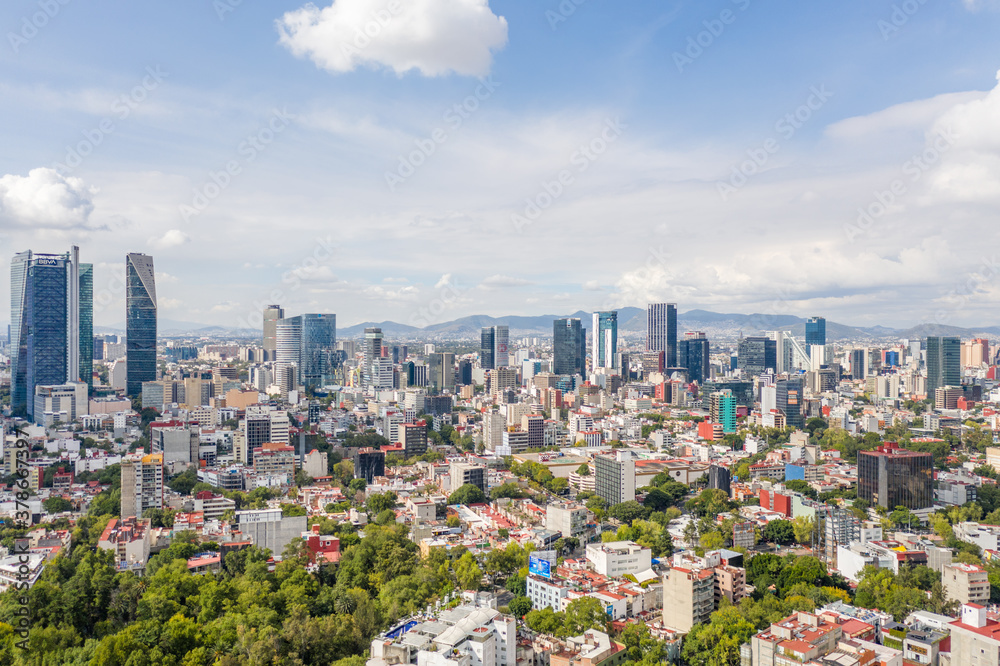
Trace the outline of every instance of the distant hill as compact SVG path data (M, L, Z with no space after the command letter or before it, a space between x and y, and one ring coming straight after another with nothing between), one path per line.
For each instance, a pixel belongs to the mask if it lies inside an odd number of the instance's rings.
M367 327L380 327L387 339L397 338L454 339L477 339L482 328L497 325L508 325L512 336L551 336L554 319L569 317L581 319L584 328L591 329L593 313L581 310L567 315L509 316L495 317L484 315L472 315L427 326L423 328L391 321L366 322L338 329L338 339L360 339ZM703 331L711 338L729 338L756 335L775 330L786 330L799 337L804 336L806 318L790 315L721 313L697 309L678 314L678 333L681 337L685 331ZM965 328L934 324L925 324L902 330L882 326L856 327L827 320L827 338L832 341L846 340L913 339L942 335L962 337L1000 337L1000 326ZM159 334L165 336L188 336L260 338L260 330L209 325L177 320L159 319ZM646 312L643 308L626 307L618 309L619 332L622 337L633 339L644 336L646 331ZM125 323L109 327L95 327L95 334L125 334Z

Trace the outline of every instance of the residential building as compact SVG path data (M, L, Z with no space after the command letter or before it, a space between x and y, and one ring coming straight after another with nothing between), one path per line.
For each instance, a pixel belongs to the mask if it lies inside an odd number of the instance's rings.
M120 462L121 486L121 518L140 517L146 509L153 508L163 509L164 467L163 454L155 453L136 458L127 459Z
M98 540L97 547L103 550L111 550L115 555L115 561L119 570L125 570L144 567L149 558L151 542L150 530L151 522L134 517L110 520Z
M978 604L964 604L961 609L960 619L948 625L951 637L951 664L958 666L970 665L981 666L1000 666L1000 622L988 619L985 606Z
M329 475L328 460L328 456L327 452L321 452L316 449L312 449L304 458L301 466L304 473L308 476L314 479L327 476Z
M546 521L545 525L547 529L561 533L564 538L579 537L585 533L590 514L584 506L575 503L551 502L546 505Z
M830 618L804 612L799 612L779 622L772 624L770 628L755 635L751 640L752 666L791 666L810 662L834 651L843 635L843 627Z
M546 608L551 608L558 612L562 610L564 601L568 596L569 587L562 581L555 581L533 574L529 574L526 580L526 595L532 602L532 608L539 610Z
M449 472L451 484L451 492L454 492L464 485L469 484L477 487L485 493L488 493L487 468L482 465L478 465L462 462L451 462L449 465Z
M710 397L710 415L711 421L722 425L723 433L736 433L736 398L731 390L713 392Z
M938 485L934 492L936 500L943 504L951 506L961 506L976 500L978 496L978 491L976 485L970 481L947 480L939 480Z
M263 444L258 448L253 449L253 465L255 472L259 475L276 475L286 478L285 485L291 484L294 476L295 468L295 449L286 443L274 442L268 442Z
M688 633L694 625L708 622L715 607L715 575L713 569L694 569L683 567L672 567L663 578L663 623L666 628L683 633Z
M604 499L608 506L612 506L635 499L635 464L630 452L620 450L607 455L598 455L595 459L595 492Z
M986 570L982 566L953 562L942 567L941 582L949 599L955 600L963 604L988 604L990 600L990 584Z
M173 469L173 464L180 463L184 466L199 464L200 428L188 426L150 427L151 449L153 453L162 454L164 464Z

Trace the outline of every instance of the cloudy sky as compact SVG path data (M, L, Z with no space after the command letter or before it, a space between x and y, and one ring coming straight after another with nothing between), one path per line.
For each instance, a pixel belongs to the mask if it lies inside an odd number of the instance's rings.
M154 3L7 0L0 7L0 240L8 258L18 251L62 252L75 243L95 266L96 322L108 326L125 320L121 281L126 251L154 254L162 318L227 326L256 325L260 305L277 301L289 312L336 312L341 326L386 319L420 325L471 314L544 314L676 300L682 309L815 315L857 325L993 324L1000 283L997 222L1000 204L1000 3L990 0L844 0L832 4L792 0L531 0L321 0L316 5L290 1L188 0ZM0 299L7 303L9 270L0 271Z

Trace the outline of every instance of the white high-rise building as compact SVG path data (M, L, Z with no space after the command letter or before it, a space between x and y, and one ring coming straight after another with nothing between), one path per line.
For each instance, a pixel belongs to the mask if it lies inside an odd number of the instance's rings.
M509 345L509 326L494 326L494 367L498 368L510 366Z

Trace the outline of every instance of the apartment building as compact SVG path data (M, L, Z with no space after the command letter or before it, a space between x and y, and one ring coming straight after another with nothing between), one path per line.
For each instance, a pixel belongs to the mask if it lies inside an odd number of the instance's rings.
M942 583L948 598L958 601L963 604L988 604L990 596L990 584L986 570L981 566L955 562L942 567Z
M842 626L820 616L804 612L800 612L771 625L770 628L755 635L751 640L752 666L798 666L827 655L835 649L843 634Z
M684 633L689 632L694 625L708 622L715 607L715 572L710 569L693 569L674 566L663 578L663 625L669 629Z

